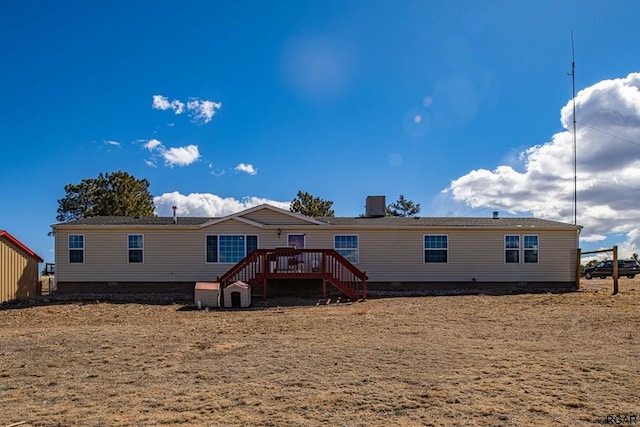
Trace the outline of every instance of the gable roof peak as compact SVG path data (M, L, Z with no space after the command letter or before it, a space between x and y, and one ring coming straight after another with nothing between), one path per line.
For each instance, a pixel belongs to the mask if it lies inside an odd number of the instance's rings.
M325 225L326 223L315 218L311 217L285 209L266 203L264 203L227 216L222 218L223 219L235 217L239 217L258 211L265 209L280 213L284 215L299 219L314 224L321 225Z
M33 251L8 232L5 230L0 230L0 238L5 238L18 247L39 263L45 262L44 260Z

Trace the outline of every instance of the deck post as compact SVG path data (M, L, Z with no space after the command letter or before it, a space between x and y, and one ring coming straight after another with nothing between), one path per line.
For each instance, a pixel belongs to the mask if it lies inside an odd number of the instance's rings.
M263 280L263 300L266 301L267 301L267 280L266 276Z
M323 298L326 298L327 294L326 293L326 280L323 276L322 283L322 292Z

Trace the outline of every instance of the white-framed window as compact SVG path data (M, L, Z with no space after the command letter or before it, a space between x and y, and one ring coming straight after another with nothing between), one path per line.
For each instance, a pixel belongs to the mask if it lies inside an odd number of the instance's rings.
M505 244L504 248L505 252L505 263L515 263L536 264L539 262L539 235L505 235Z
M359 263L359 235L334 235L334 249L341 255L346 258L350 262L355 264Z
M84 263L84 247L85 249L84 235L80 234L70 234L68 237L68 241L69 263Z
M143 263L144 255L143 256L144 246L144 236L141 234L129 234L127 238L128 252L128 263Z
M523 235L523 250L524 254L523 258L525 263L538 263L538 258L539 246L538 242L539 240L538 235Z
M448 235L424 235L424 263L448 263Z
M504 238L505 263L520 263L520 235L505 235Z
M246 256L254 251L258 248L258 235L206 235L205 240L206 263L237 263Z
M291 247L295 247L297 249L304 249L306 246L306 234L302 233L303 234L288 234L287 237L287 246Z

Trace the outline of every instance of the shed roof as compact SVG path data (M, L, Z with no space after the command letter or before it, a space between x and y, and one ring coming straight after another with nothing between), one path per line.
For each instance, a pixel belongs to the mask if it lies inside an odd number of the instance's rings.
M217 282L196 282L195 290L212 290L219 291L221 285Z
M5 230L0 230L0 238L4 238L11 242L18 247L29 256L36 260L39 264L45 261L34 252L12 235Z

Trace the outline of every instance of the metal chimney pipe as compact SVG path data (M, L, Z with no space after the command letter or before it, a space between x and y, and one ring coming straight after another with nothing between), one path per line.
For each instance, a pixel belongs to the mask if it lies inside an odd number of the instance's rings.
M177 224L177 206L172 206L173 212L173 224Z

